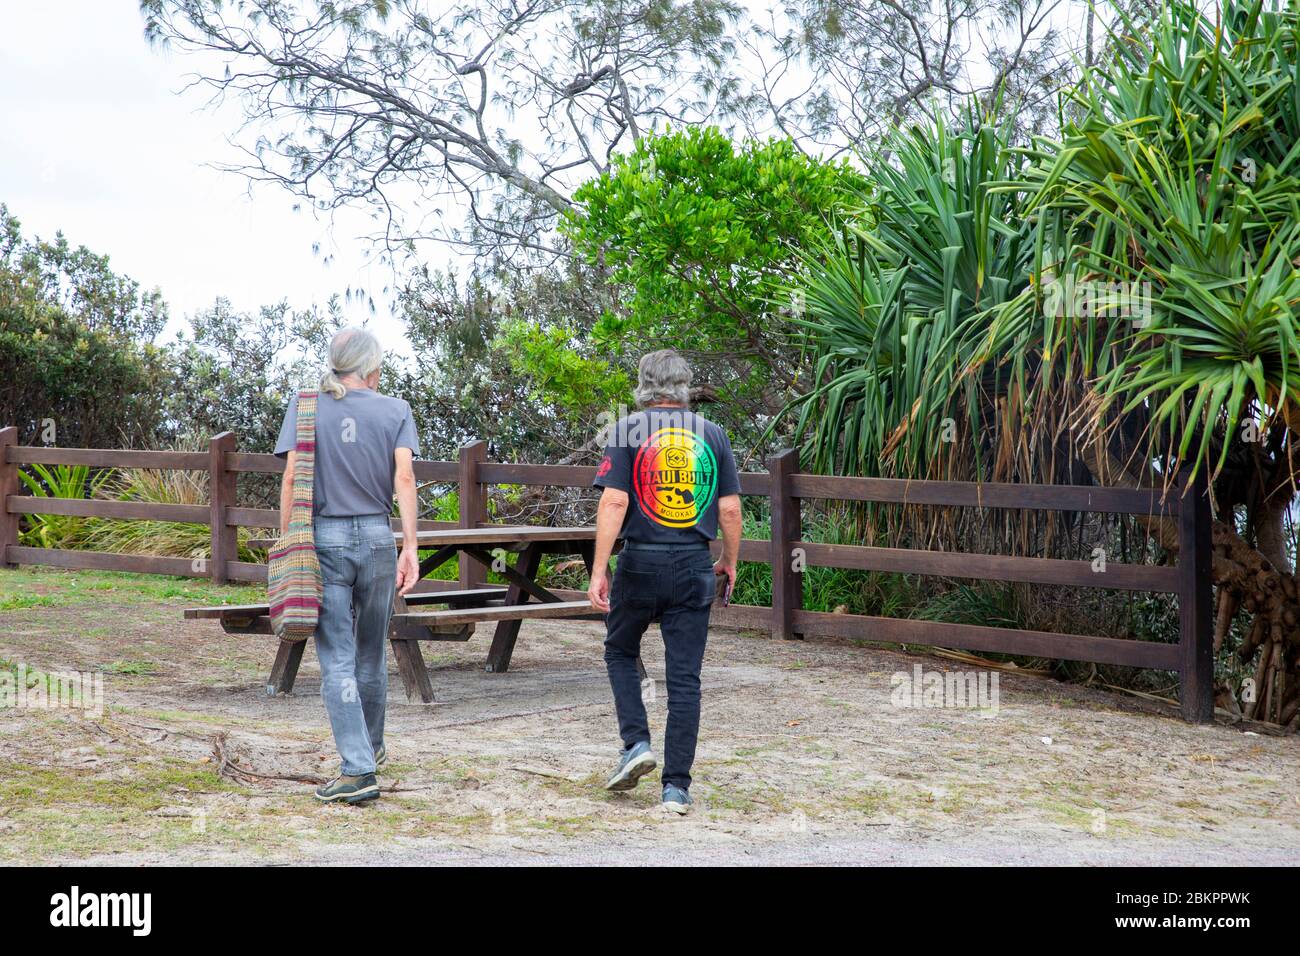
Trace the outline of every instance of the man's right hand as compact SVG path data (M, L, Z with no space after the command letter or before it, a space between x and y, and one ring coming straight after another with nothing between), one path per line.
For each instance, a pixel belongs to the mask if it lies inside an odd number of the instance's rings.
M603 613L608 613L610 609L609 598L610 579L607 573L600 571L596 571L591 576L587 594L592 606Z
M405 596L419 580L419 557L417 548L404 546L400 551L397 564L396 588L398 595Z

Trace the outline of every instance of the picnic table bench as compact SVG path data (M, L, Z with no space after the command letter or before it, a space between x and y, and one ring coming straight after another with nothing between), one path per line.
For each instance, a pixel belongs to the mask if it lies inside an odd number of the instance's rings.
M600 621L604 617L585 600L564 600L535 580L545 554L580 554L590 574L594 555L595 529L591 527L551 527L492 525L475 528L417 531L417 546L433 552L420 560L419 579L426 580L439 566L462 555L506 578L505 586L481 585L454 590L426 590L396 596L388 636L408 698L431 703L433 694L419 641L467 641L478 624L496 624L485 670L498 673L508 669L522 620L564 618ZM228 634L272 634L268 604L221 606L185 609L185 619L216 619ZM281 641L265 690L271 695L291 691L306 642ZM270 548L274 539L255 539L249 545L255 548ZM393 532L399 548L404 540L401 531ZM518 555L513 565L503 560L506 554Z

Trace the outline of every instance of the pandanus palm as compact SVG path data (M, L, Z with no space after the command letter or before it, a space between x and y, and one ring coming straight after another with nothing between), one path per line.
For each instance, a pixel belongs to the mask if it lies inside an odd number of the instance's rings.
M1239 608L1250 614L1250 630L1237 652L1243 662L1257 658L1250 713L1300 727L1300 594L1285 524L1295 498L1300 462L1293 453L1300 429L1300 89L1297 81L1300 13L1255 1L1226 3L1215 16L1185 2L1167 8L1152 33L1154 52L1134 36L1116 37L1113 62L1087 76L1072 100L1081 117L1059 144L1038 144L1038 159L1011 191L1030 190L1039 233L1065 254L1055 267L1062 273L1140 292L1136 315L1101 314L1107 338L1083 373L1092 379L1087 415L1078 432L1089 440L1094 473L1107 481L1146 482L1181 465L1212 472L1220 521L1215 530L1218 615L1216 645L1221 645ZM1142 441L1130 441L1120 457L1116 435L1135 419L1143 423ZM1056 319L1058 330L1078 330L1077 316Z
M940 118L933 126L916 126L889 143L889 153L872 168L873 194L827 249L810 251L796 293L804 307L799 323L811 336L818 354L814 388L801 399L800 433L807 437L813 465L821 469L853 474L939 475L953 464L942 452L953 440L958 424L951 416L951 395L964 368L955 347L972 318L1005 301L1026 284L1033 253L1013 195L994 193L989 187L1012 173L1018 160L1008 147L1008 128L985 124L973 111L955 131ZM973 394L968 416L978 418Z
M818 388L808 396L802 423L819 464L839 470L925 476L966 472L983 479L1094 481L1130 484L1158 484L1184 465L1212 473L1218 511L1215 570L1221 643L1239 609L1251 616L1240 659L1256 661L1253 715L1300 727L1300 614L1293 554L1282 523L1295 498L1300 430L1300 178L1300 85L1296 82L1300 13L1238 0L1208 13L1179 0L1143 29L1112 36L1108 54L1065 99L1063 136L1019 150L1002 149L974 191L942 190L921 172L953 161L941 144L959 142L958 168L972 168L988 126L947 139L938 131L908 133L873 170L878 192L852 246L842 242L810 262L806 283L807 327L820 353ZM853 249L874 259L857 271L883 280L867 287L875 322L852 325L847 308L853 293L827 294ZM904 341L903 366L883 337L918 324L932 335ZM945 419L964 422L962 442L937 444L933 429ZM834 402L837 393L888 397L871 403ZM1148 530L1168 548L1177 544L1165 527L1153 523ZM856 330L859 340L852 355L839 343ZM851 419L877 413L883 420L866 427Z

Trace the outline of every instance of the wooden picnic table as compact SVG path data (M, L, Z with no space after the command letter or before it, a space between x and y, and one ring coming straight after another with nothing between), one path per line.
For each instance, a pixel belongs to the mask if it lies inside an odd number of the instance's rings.
M595 549L595 527L489 526L418 531L416 541L421 550L433 550L419 562L419 579L424 580L445 563L463 554L485 570L468 576L463 590L448 592L426 590L395 596L389 638L408 697L431 703L434 695L419 644L423 640L469 640L477 623L496 624L486 664L487 672L501 673L508 669L523 619L561 618L599 620L604 617L585 600L566 601L536 581L542 557L549 554L579 554L590 575ZM203 608L186 610L186 617L217 617L229 633L270 633L268 610L264 605L233 608ZM267 693L290 690L305 642L282 642ZM488 569L506 578L505 587L480 585ZM251 548L268 548L275 539L256 539L249 542ZM405 541L401 531L393 531L398 547ZM426 605L447 604L446 610L429 610ZM513 565L505 558L516 554Z
M420 629L497 622L486 665L487 672L500 673L508 669L523 619L566 617L599 621L603 617L586 600L566 602L535 580L544 554L579 554L590 574L595 551L595 527L504 526L452 529L417 532L417 545L434 552L420 561L420 579L427 577L443 564L464 554L485 568L503 576L508 583L500 607L449 609L445 611L410 610L401 595L395 598L392 632L409 640L405 649L412 675L422 699L433 699L427 672L419 650ZM404 664L398 640L392 643L400 671ZM513 566L504 559L508 553L518 554ZM393 534L399 547L405 539L399 530Z

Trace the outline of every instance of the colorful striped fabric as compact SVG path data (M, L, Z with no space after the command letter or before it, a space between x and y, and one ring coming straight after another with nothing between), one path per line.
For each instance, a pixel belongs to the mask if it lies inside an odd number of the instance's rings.
M268 553L268 597L272 628L283 640L302 641L314 635L319 617L322 595L321 572L314 545L312 508L314 479L316 392L303 392L298 395L296 425L296 463L294 472L293 491L288 530Z

